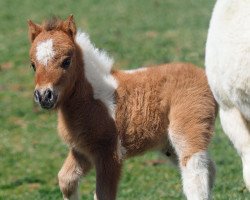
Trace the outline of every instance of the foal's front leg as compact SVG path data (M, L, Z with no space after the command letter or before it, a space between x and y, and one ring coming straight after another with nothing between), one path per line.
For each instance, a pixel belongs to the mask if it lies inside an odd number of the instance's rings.
M63 194L63 198L66 200L78 200L78 183L82 175L86 175L86 174L89 170L91 167L91 165L87 158L83 155L78 153L71 149L61 169L58 174L59 184L61 190Z
M121 171L121 166L122 166L121 162L115 152L114 154L104 155L105 154L100 155L97 157L95 162L96 168L96 189L95 200L115 200L116 198L117 189Z

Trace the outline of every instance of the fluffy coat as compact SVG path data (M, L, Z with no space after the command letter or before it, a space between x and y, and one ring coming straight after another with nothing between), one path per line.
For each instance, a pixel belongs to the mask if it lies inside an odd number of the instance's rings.
M29 22L29 33L31 42L30 57L36 69L35 79L36 89L43 95L45 88L49 86L51 91L58 97L54 107L58 113L58 130L61 137L69 146L69 154L58 176L60 188L65 199L78 199L77 188L80 177L86 175L91 168L95 166L96 174L96 192L95 199L102 200L115 200L123 160L150 150L158 150L168 155L179 163L183 179L183 188L188 200L206 200L210 198L215 172L213 163L206 152L213 133L216 113L216 103L209 88L204 71L190 64L179 63L171 64L165 64L132 71L112 70L112 60L103 52L99 50L91 43L87 34L77 32L72 16L65 21L57 20L40 25ZM46 67L36 58L38 43L52 38L54 57ZM62 66L64 57L71 59L71 64L66 70Z

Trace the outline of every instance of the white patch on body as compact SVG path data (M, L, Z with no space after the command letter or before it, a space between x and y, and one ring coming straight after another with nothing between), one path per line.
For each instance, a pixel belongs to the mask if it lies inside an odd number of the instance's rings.
M187 160L186 166L181 166L182 177L183 181L183 189L186 196L188 200L209 200L211 197L211 191L214 180L215 174L215 168L213 163L209 158L207 154L207 152L203 151L196 153L192 155L188 161Z
M84 67L85 71L85 75L87 79L91 85L93 89L94 94L94 98L102 101L107 108L111 116L115 119L115 104L114 93L118 86L116 79L111 75L111 69L113 64L113 60L107 55L107 53L96 48L91 42L88 35L86 33L77 31L76 41L82 50L83 54Z
M47 39L49 40L46 40L42 42L38 43L37 47L36 48L36 58L38 62L46 66L47 66L48 62L54 58L55 54L54 50L53 49L53 40L51 39Z
M145 71L148 69L145 67L141 68L128 70L124 70L122 71L129 74L133 74L139 72Z

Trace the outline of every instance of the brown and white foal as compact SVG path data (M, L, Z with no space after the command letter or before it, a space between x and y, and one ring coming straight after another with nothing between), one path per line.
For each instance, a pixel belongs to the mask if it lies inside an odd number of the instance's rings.
M72 15L66 20L51 20L39 25L29 21L29 34L32 45L30 51L31 64L35 71L35 90L34 95L35 99L44 109L56 109L58 113L58 130L61 137L69 146L69 153L63 166L58 175L60 188L65 199L78 199L77 189L79 180L94 166L96 171L96 192L95 199L102 200L115 200L123 161L127 157L138 155L148 150L158 150L169 155L174 160L178 161L182 175L184 192L188 200L204 200L210 198L211 190L214 180L215 169L213 163L208 157L207 149L213 133L216 110L216 104L207 83L204 71L189 64L163 64L158 66L125 71L111 69L113 62L105 52L99 50L91 43L87 34L82 32L77 32Z

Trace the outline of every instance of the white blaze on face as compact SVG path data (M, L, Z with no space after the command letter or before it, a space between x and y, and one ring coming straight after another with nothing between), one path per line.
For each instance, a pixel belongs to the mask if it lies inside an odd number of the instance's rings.
M53 49L53 40L51 39L47 39L49 40L46 40L42 42L38 43L37 47L36 48L36 55L37 61L46 66L47 66L48 62L53 59L53 58L55 54L54 50Z

